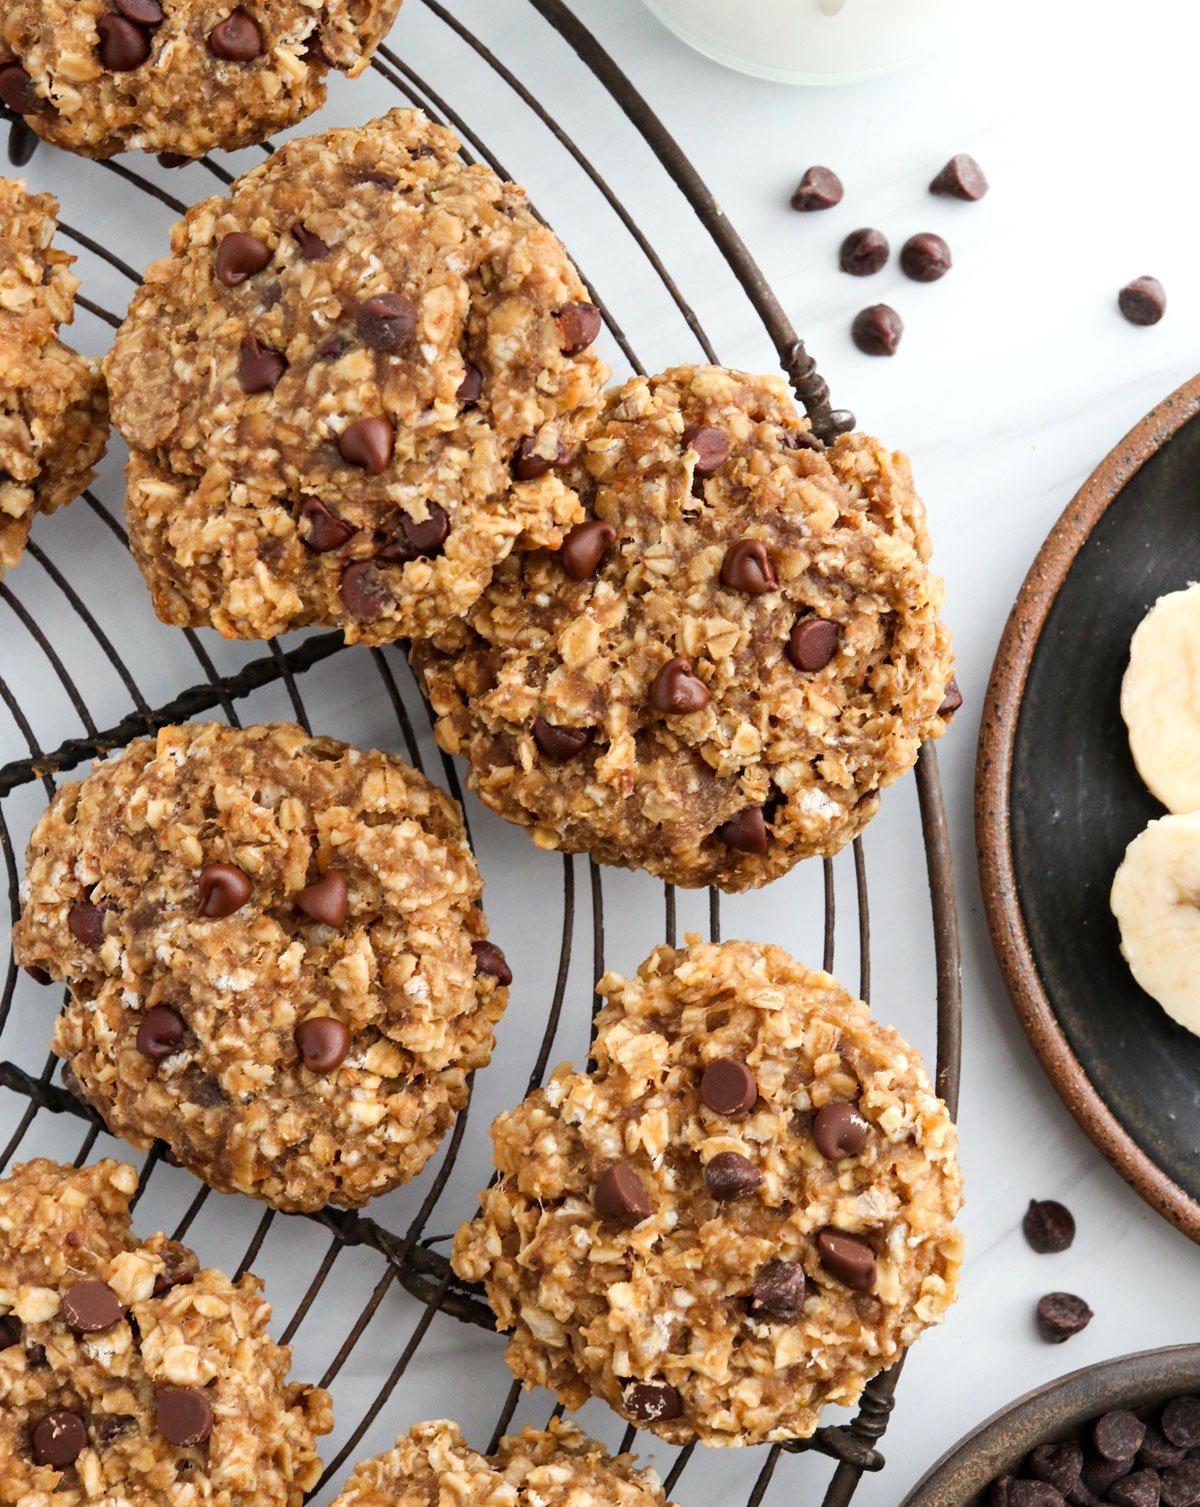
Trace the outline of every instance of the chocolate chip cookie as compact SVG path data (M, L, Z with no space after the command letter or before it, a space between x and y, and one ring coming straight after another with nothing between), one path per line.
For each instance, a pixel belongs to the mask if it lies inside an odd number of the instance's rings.
M952 664L949 637L939 618L943 588L928 566L930 543L906 458L857 433L823 448L801 422L782 382L711 367L687 367L614 389L563 479L578 495L586 519L567 534L561 549L513 553L462 627L414 648L414 661L438 716L437 736L444 750L466 756L470 786L491 809L531 829L540 847L589 852L602 862L642 867L680 886L712 884L734 891L764 884L809 855L834 853L862 829L877 808L880 790L912 767L921 739L939 736Z
M499 1328L512 1331L507 1362L522 1382L547 1386L572 1410L593 1394L667 1441L735 1445L810 1436L826 1403L853 1404L870 1377L895 1362L926 1326L938 1323L956 1297L962 1242L952 1223L962 1199L955 1130L916 1053L828 975L807 970L777 947L741 942L706 945L691 937L684 949L658 948L631 979L606 974L590 1072L560 1068L545 1086L492 1125L498 1181L482 1194L482 1214L457 1232L453 1261L459 1276L484 1283Z
M216 1188L241 1191L288 1210L358 1205L416 1175L466 1100L470 1072L488 1061L511 975L477 904L482 889L456 803L399 760L276 723L237 731L217 723L165 728L96 766L84 782L64 785L32 834L13 947L18 962L67 984L70 995L52 1044L71 1069L78 1091L114 1132L138 1147L165 1140L178 1160Z
M315 1437L332 1429L330 1399L324 1390L286 1381L292 1352L269 1337L270 1308L251 1274L234 1283L216 1269L201 1269L194 1253L159 1233L143 1242L131 1234L129 1205L138 1183L134 1168L109 1160L79 1169L39 1160L15 1168L0 1186L0 1502L155 1507L204 1501L227 1507L297 1507L321 1474Z
M358 1465L333 1507L436 1507L451 1500L463 1507L622 1507L666 1507L663 1492L654 1471L635 1469L632 1455L612 1456L573 1425L555 1418L546 1431L526 1428L521 1434L502 1438L494 1455L483 1456L469 1449L458 1426L446 1421L418 1424L389 1452Z
M466 611L519 538L553 547L582 515L559 470L569 451L572 411L596 399L607 373L590 349L601 323L560 243L529 211L522 190L456 158L458 140L414 111L397 111L370 125L291 142L221 198L197 204L173 233L173 256L151 266L107 361L115 423L131 446L126 513L133 549L164 621L213 626L229 637L265 638L305 624L339 625L349 638L375 643L442 628Z
M51 246L59 205L50 195L30 195L21 182L0 178L0 576L19 562L34 518L72 501L87 486L104 451L108 430L106 397L98 363L69 349L58 338L60 325L71 322L78 281L69 270L73 257Z
M193 0L6 0L0 15L0 100L50 143L99 159L133 149L196 158L215 148L231 150L255 144L312 113L325 102L325 77L330 67L355 78L363 71L394 20L401 0L248 0L241 5Z

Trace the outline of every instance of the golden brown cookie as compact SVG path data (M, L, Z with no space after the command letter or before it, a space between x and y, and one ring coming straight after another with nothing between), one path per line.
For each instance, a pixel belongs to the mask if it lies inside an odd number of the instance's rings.
M13 951L19 963L67 983L71 995L52 1043L70 1067L78 1091L114 1132L140 1148L161 1137L181 1163L218 1189L238 1190L293 1211L359 1205L417 1174L466 1100L470 1071L488 1062L511 976L478 906L482 888L456 803L399 760L275 723L237 731L218 723L165 728L97 765L83 782L64 785L32 834Z
M880 791L913 766L922 739L939 736L952 661L924 517L905 457L858 433L823 448L801 422L782 381L708 367L682 367L614 389L563 480L576 490L586 517L559 549L511 555L461 627L414 648L413 658L437 715L440 746L467 759L469 785L492 810L531 829L539 847L588 852L600 861L644 868L674 884L740 890L770 881L807 856L833 854L860 831L877 809Z
M742 942L703 944L691 937L685 949L658 948L631 979L605 975L591 1072L565 1068L492 1127L498 1181L481 1195L482 1214L457 1233L452 1264L460 1277L484 1282L499 1328L512 1331L506 1358L518 1379L550 1388L572 1410L594 1395L667 1441L735 1445L810 1436L826 1403L852 1405L870 1377L894 1363L925 1327L939 1322L956 1297L962 1242L952 1222L962 1202L955 1130L916 1053L827 974L809 971L776 947Z

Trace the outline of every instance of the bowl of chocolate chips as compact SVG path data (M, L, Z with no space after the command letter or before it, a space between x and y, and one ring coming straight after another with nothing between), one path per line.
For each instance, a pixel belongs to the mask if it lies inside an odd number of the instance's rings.
M901 1507L1200 1507L1200 1345L1183 1345L1129 1355L1073 1372L1022 1397L970 1432L925 1475Z

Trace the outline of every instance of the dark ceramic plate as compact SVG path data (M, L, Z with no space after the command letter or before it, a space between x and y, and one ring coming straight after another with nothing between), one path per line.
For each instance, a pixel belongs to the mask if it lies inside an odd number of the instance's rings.
M1198 377L1160 405L1102 463L1061 517L1029 572L1002 639L987 694L977 774L977 829L984 893L992 937L1014 1004L1051 1080L1087 1133L1145 1198L1194 1239L1200 1240L1200 1040L1176 1024L1135 984L1122 958L1107 898L1126 846L1162 809L1137 778L1119 708L1119 691L1133 631L1157 597L1200 579L1200 381Z
M1200 1345L1186 1345L1134 1354L1076 1371L1019 1399L968 1434L926 1474L905 1500L901 1507L980 1507L986 1500L986 1487L999 1475L1015 1469L1031 1449L1041 1443L1080 1437L1087 1422L1100 1413L1119 1408L1135 1411L1156 1408L1173 1396L1195 1391L1200 1382Z

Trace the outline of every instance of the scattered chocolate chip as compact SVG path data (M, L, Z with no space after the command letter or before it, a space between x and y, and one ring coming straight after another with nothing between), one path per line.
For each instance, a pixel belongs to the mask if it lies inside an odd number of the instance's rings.
M1011 1489L1015 1483L1012 1475L1002 1475L993 1482L990 1488L988 1496L989 1507L1010 1507Z
M806 673L814 673L826 667L837 654L840 640L840 629L837 624L807 613L796 620L791 631L786 649L786 656L795 668Z
M47 971L39 967L30 965L25 967L23 971L36 983L42 986L48 986L53 982L52 977Z
M726 552L720 572L721 583L728 588L751 595L765 594L777 589L778 582L765 545L760 540L745 538L734 542Z
M233 914L251 899L252 885L248 876L235 866L224 863L215 863L204 866L199 877L199 900L198 915L208 919L223 919Z
M1143 1442L1147 1426L1130 1410L1113 1410L1099 1417L1094 1423L1091 1434L1093 1446L1104 1459L1115 1462L1132 1460Z
M513 464L513 476L520 481L535 480L547 474L553 469L559 469L567 465L572 457L567 446L560 440L557 446L555 457L551 459L542 454L536 452L537 438L528 435L520 441L515 454Z
M964 201L978 201L988 192L988 182L978 163L969 154L956 154L945 165L930 183L930 192L937 195L951 196Z
M1038 1302L1036 1310L1036 1324L1041 1338L1048 1343L1061 1343L1084 1329L1094 1315L1083 1300L1072 1294L1061 1292L1053 1292L1042 1297Z
M813 1122L812 1134L817 1149L824 1159L832 1161L856 1155L862 1149L869 1131L869 1124L854 1104L840 1101L828 1104L818 1111Z
M476 973L493 977L501 987L506 987L512 983L513 975L502 950L491 941L478 940L471 943L471 949L474 957Z
M49 102L38 94L32 79L20 63L12 62L0 68L0 101L16 115L28 115L41 113L50 108Z
M419 312L415 302L402 294L384 293L365 300L360 306L357 324L360 335L367 345L379 351L392 352L407 344L416 332Z
M351 343L348 338L342 335L336 335L316 349L315 358L322 361L336 361L350 349Z
M273 390L287 369L288 364L285 358L277 352L261 345L255 335L247 334L243 339L239 353L239 382L245 392L254 393Z
M116 9L129 20L142 26L155 27L164 21L164 13L158 0L115 0Z
M534 722L532 731L536 744L544 756L555 763L564 763L581 753L593 739L595 729L558 726L539 716Z
M842 271L854 276L861 277L875 274L887 263L890 250L887 238L877 229L865 227L851 232L842 242L839 253L839 265Z
M650 1215L653 1210L646 1189L635 1171L627 1163L619 1162L608 1169L596 1183L593 1195L593 1205L600 1216L627 1227L632 1227Z
M356 420L345 428L338 438L337 447L342 459L348 463L360 467L370 476L382 474L390 462L394 445L394 431L390 422L380 415Z
M340 588L341 599L347 611L354 617L366 619L376 617L383 613L392 602L393 598L386 579L372 560L351 562L343 572Z
M897 311L885 304L877 304L863 309L856 315L851 328L852 338L859 351L871 356L892 356L898 347L903 331L903 322Z
M1083 1462L1083 1450L1074 1440L1061 1443L1050 1443L1038 1446L1031 1451L1028 1460L1028 1468L1036 1478L1049 1483L1064 1497L1079 1483Z
M48 1364L45 1347L38 1343L32 1343L26 1347L26 1364L31 1369L41 1369Z
M264 269L270 262L273 254L270 247L256 237L242 232L231 232L223 237L216 250L216 275L221 282L230 287L236 287L253 275Z
M951 249L943 238L933 233L918 233L909 238L902 248L900 255L900 266L905 275L913 280L924 283L937 281L949 271L952 265Z
M1185 1395L1174 1398L1165 1405L1161 1417L1161 1430L1166 1439L1175 1446L1188 1449L1200 1448L1200 1396Z
M307 526L301 541L312 551L319 554L337 550L347 542L355 531L350 525L335 517L319 499L309 497L303 500L301 510L301 520Z
M83 946L94 948L100 946L104 938L104 909L89 901L79 901L72 905L68 913L67 921L70 932Z
M938 709L938 715L944 719L950 719L963 705L963 697L956 678L952 676L945 689L943 700Z
M95 1446L102 1448L108 1446L117 1439L132 1431L136 1421L132 1415L124 1414L106 1414L92 1417L92 1433Z
M616 539L616 530L612 525L597 520L580 523L573 527L564 538L560 556L564 571L572 580L581 581L594 576L602 560Z
M579 354L593 343L599 335L602 325L602 319L598 308L589 301L570 302L559 310L554 317L559 330L562 343L562 353L568 357Z
M23 1327L20 1321L13 1315L6 1315L0 1318L0 1350L6 1349L19 1344L23 1334Z
M1161 1477L1161 1499L1164 1507L1200 1507L1200 1460L1192 1458L1184 1461L1163 1471Z
M99 1333L110 1329L120 1321L124 1314L124 1309L115 1291L104 1281L86 1280L74 1284L61 1294L61 1310L64 1321L73 1332L81 1334Z
M703 681L693 674L689 663L685 658L676 657L664 664L655 676L649 691L649 700L652 708L667 714L686 715L702 709L710 701L710 693Z
M839 176L827 167L815 165L806 170L790 200L792 209L801 212L814 212L829 209L840 203L844 195L844 188Z
M211 1404L203 1392L194 1388L163 1386L156 1391L156 1422L159 1431L169 1443L179 1448L190 1448L204 1442L211 1433L213 1421Z
M378 557L389 562L407 563L420 558L430 558L439 555L450 532L450 520L444 509L434 501L427 505L427 518L418 521L403 513L400 518L400 536L391 540L379 550Z
M475 405L481 396L483 383L482 374L478 368L470 362L466 362L464 376L456 392L456 399L462 408L469 408Z
M753 1194L762 1183L762 1173L748 1158L736 1152L728 1151L714 1156L704 1167L704 1181L711 1196L719 1202L739 1201Z
M176 1287L192 1284L196 1274L186 1262L194 1259L186 1249L175 1242L168 1242L159 1253L164 1262L164 1269L155 1276L152 1294L155 1299L164 1296Z
M208 45L213 54L222 60L239 63L250 62L263 52L263 40L257 24L240 8L233 11L228 17L213 28L208 37Z
M1150 326L1159 322L1165 313L1166 295L1161 281L1151 276L1144 276L1136 279L1121 289L1117 299L1120 311L1129 322L1139 326Z
M876 1262L873 1249L866 1241L858 1237L830 1229L825 1229L818 1233L816 1241L818 1254L822 1267L839 1282L854 1291L869 1292L874 1285L876 1273Z
M202 1108L210 1108L227 1102L227 1095L218 1080L193 1066L189 1071L185 1080L187 1091L187 1102Z
M1039 1201L1034 1200L1030 1203L1023 1219L1022 1226L1027 1242L1034 1251L1040 1253L1056 1253L1064 1251L1070 1247L1075 1237L1075 1221L1069 1210L1062 1204L1053 1200Z
M749 1304L751 1313L791 1321L798 1316L805 1294L806 1279L802 1266L796 1261L772 1260L761 1269L756 1277Z
M1011 1485L1007 1498L1009 1507L1062 1507L1063 1499L1059 1492L1046 1482L1035 1480L1014 1480Z
M381 171L368 171L361 176L360 182L375 184L388 189L396 188L399 180L394 176Z
M694 466L695 474L708 475L715 473L724 463L728 457L729 443L727 435L717 427L697 425L686 428L682 436L683 447L694 451L697 457Z
M137 1050L144 1056L153 1061L161 1061L177 1052L182 1045L186 1034L185 1022L177 1011L169 1005L160 1004L152 1007L139 1023L136 1035Z
M31 1440L32 1452L35 1464L62 1470L72 1465L88 1444L87 1431L83 1420L77 1413L67 1410L56 1410L44 1416L32 1430Z
M1186 1457L1186 1449L1170 1443L1160 1431L1152 1424L1148 1424L1146 1435L1138 1451L1137 1458L1138 1463L1149 1468L1161 1470L1178 1463Z
M763 807L748 807L714 828L714 838L732 851L762 856L768 851L769 837Z
M98 43L98 55L103 66L111 72L130 72L141 66L149 56L151 48L150 38L145 30L121 16L109 14L101 17L97 23Z
M646 1382L638 1381L628 1383L623 1394L623 1403L625 1411L632 1420L639 1423L652 1424L680 1417L683 1411L682 1398L677 1389L664 1382Z
M726 1116L740 1115L753 1107L758 1097L758 1088L754 1074L744 1062L731 1058L719 1058L708 1063L701 1077L700 1092L703 1103L716 1113Z
M1160 1480L1157 1471L1150 1469L1142 1469L1120 1479L1109 1490L1109 1502L1118 1507L1158 1507L1160 1496Z
M351 1046L351 1033L343 1022L334 1018L317 1016L302 1021L295 1031L295 1040L305 1067L314 1073L325 1074L335 1070L345 1059Z
M161 167L168 170L180 169L191 164L195 159L173 152L161 152L156 155L156 159Z
M305 261L322 261L330 255L330 248L322 239L306 229L302 223L298 222L291 227L290 233L297 243L299 253Z
M295 902L297 907L307 915L319 923L340 930L346 923L349 905L348 885L344 873L337 869L330 869L318 880L306 887L297 894Z

